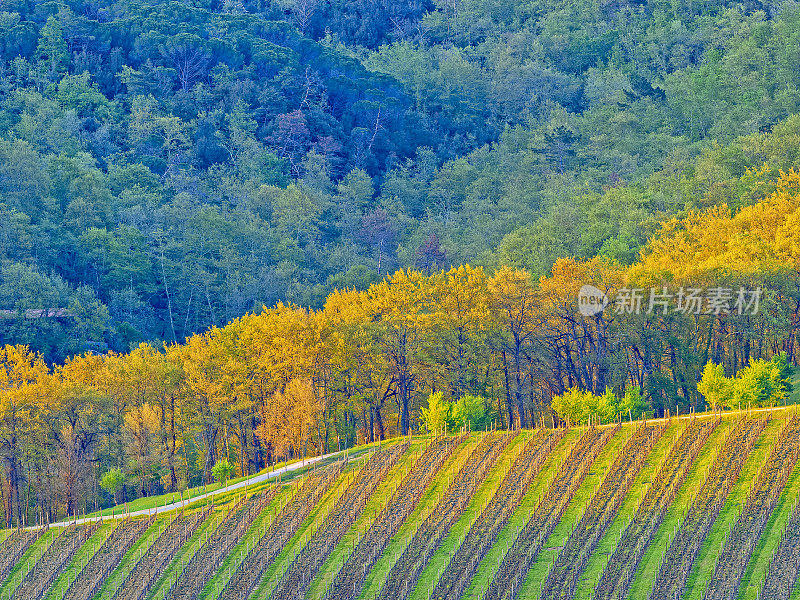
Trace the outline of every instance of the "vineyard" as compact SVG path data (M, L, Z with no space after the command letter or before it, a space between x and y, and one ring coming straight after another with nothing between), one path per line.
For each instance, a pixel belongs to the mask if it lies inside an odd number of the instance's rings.
M90 518L68 524L0 532L0 600L253 600L359 600L508 600L516 598L551 600L695 599L709 600L790 599L800 597L800 419L791 409L752 414L706 415L608 426L406 437L337 454L299 470L295 475L230 490L146 515L128 514L102 521Z

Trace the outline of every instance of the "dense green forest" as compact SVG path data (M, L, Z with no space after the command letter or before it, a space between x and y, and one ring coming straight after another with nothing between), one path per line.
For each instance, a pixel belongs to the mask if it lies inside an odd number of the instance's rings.
M800 55L798 47L800 8L794 3L695 1L514 2L510 0L380 1L307 0L198 2L14 1L3 3L0 27L0 343L24 343L54 362L86 349L127 351L143 341L175 341L282 300L318 308L332 289L365 288L402 266L431 271L467 262L493 269L502 263L544 276L558 257L605 255L630 265L661 219L722 201L734 206L751 203L764 191L746 181L747 170L768 163L771 174L794 164L800 144ZM44 319L40 310L62 310Z

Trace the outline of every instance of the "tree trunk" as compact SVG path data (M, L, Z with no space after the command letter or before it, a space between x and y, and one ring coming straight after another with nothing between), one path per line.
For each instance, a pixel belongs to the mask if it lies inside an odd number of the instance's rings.
M406 372L403 369L398 375L398 379L397 383L398 389L398 393L401 404L400 433L404 436L408 434L410 425L409 396L410 394L408 377Z
M375 423L374 407L370 406L369 427L369 442L372 443L375 441L375 437L374 433Z
M254 435L253 440L253 453L252 460L254 472L258 472L262 467L265 459L264 456L264 450L258 437ZM258 426L258 422L257 418L254 414L251 418L251 427L253 432L255 432Z
M168 456L168 464L170 472L170 484L173 492L178 491L178 480L176 471L175 460L177 452L177 433L175 425L175 414L176 406L175 397L171 395L170 402L170 446Z
M381 405L375 407L375 417L378 430L379 440L383 441L385 438L385 431L381 411Z
M18 469L15 459L12 458L9 467L9 500L10 508L9 512L12 517L12 522L15 517L16 519L16 523L19 527L22 525L21 518L21 504L19 494L19 485L20 481Z
M204 481L207 485L213 482L213 475L212 471L213 467L216 462L216 441L218 430L212 423L206 423L204 427L204 431L203 433L207 451L206 454L204 468Z
M522 392L523 384L523 380L521 360L521 350L520 345L517 341L514 354L514 368L515 388L514 395L516 407L518 412L519 424L520 429L527 427L527 422L526 413L524 405L524 396Z
M514 411L511 393L507 356L504 349L502 353L503 368L504 372L505 388L506 404L508 413L508 430L514 430Z

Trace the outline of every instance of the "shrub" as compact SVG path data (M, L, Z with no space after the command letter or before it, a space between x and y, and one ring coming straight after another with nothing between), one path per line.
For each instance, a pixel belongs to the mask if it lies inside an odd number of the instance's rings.
M421 413L422 419L428 433L438 433L447 431L451 412L451 404L443 399L443 392L436 392L429 395L427 401L428 407L421 407Z
M221 459L213 465L212 472L217 482L224 486L233 473L234 471L234 466L226 459Z
M631 419L637 419L647 412L648 406L641 393L641 388L634 386L626 389L623 397L619 403L617 411L618 416L623 419L627 417Z
M430 395L427 400L428 406L421 408L422 420L427 431L431 433L446 431L453 432L467 426L473 430L481 430L488 429L493 421L498 418L497 411L491 408L485 398L468 394L453 402L445 400L442 392L437 392Z
M113 468L106 472L101 479L101 487L114 497L115 503L118 503L118 499L117 495L124 482L124 476L122 472L119 468Z
M473 430L484 430L489 428L494 420L498 418L497 411L490 407L488 401L483 397L471 395L465 395L451 405L449 424L452 432L466 426Z
M571 424L585 424L591 421L611 422L615 419L619 411L617 398L609 387L601 396L596 395L591 392L582 390L576 386L560 395L553 398L551 405L560 418Z
M769 362L762 359L752 359L748 365L740 370L734 378L725 378L723 366L710 362L706 364L701 380L698 384L698 390L713 408L724 407L730 408L769 407L785 402L792 387L791 381L792 371L785 353L776 354Z

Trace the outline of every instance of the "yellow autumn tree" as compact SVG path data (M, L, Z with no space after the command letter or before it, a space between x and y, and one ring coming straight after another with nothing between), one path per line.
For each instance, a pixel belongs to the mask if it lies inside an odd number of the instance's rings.
M354 290L336 290L328 296L324 309L319 316L326 325L324 342L329 366L324 378L325 399L329 401L323 408L326 423L323 427L326 448L330 447L328 420L336 417L336 411L343 408L361 416L364 439L369 442L385 438L389 433L386 417L386 403L394 392L394 380L391 367L382 354L376 328L372 326L368 293Z
M319 410L319 403L310 380L306 379L292 379L284 390L274 392L269 408L263 409L261 422L257 430L258 435L263 441L272 445L276 454L285 458L296 457L304 457L308 455Z
M206 484L213 482L212 469L217 460L221 447L227 459L230 453L228 436L230 428L232 390L229 379L225 375L230 352L230 340L220 328L213 328L207 333L190 337L183 346L175 350L181 354L184 377L183 410L192 430L200 441L198 456L202 463L203 479Z
M419 353L424 340L424 332L430 325L434 299L432 280L422 272L401 270L370 287L367 293L366 305L368 309L370 327L373 331L384 359L388 363L399 414L398 428L401 435L406 435L411 429L412 404L417 387Z
M124 429L127 443L126 445L130 462L139 485L139 490L142 496L151 495L154 480L158 475L158 468L161 462L158 441L160 422L158 411L149 403L145 402L129 408L124 417Z
M90 496L89 492L94 486L96 474L93 467L102 431L108 424L106 420L109 410L109 399L101 391L105 372L104 357L92 353L72 358L54 369L53 377L49 378L49 388L45 391L51 398L45 418L57 449L56 460L60 475L60 490L64 498L67 514L74 515L89 508L85 503Z
M38 419L36 397L27 388L48 376L48 370L40 355L30 351L26 346L8 345L0 348L0 456L3 462L3 477L8 483L8 494L4 496L5 506L6 526L22 525L24 511L20 498L20 487L22 480L22 460L27 445L34 441Z
M525 405L526 394L531 385L530 374L530 365L533 359L532 348L536 325L539 319L537 291L527 272L502 266L488 281L493 319L497 326L497 337L504 373L506 401L509 429L529 427L529 420Z
M487 377L487 367L491 362L488 338L491 327L491 299L487 277L483 269L464 265L435 274L432 278L432 312L425 338L425 344L430 360L431 376L441 389L448 389L452 397L457 399L466 394L484 395L490 383Z

